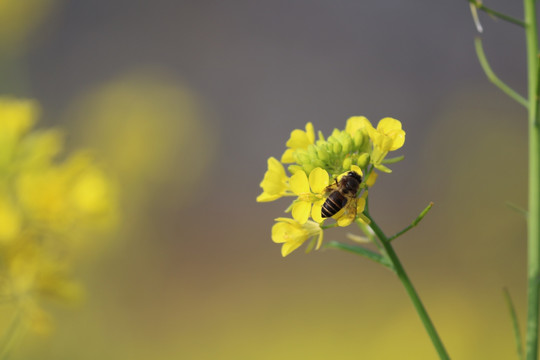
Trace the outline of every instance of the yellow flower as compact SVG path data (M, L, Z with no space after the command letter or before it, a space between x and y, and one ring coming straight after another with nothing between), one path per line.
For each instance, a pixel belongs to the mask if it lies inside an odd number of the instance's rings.
M294 152L299 149L307 149L309 145L313 144L315 140L315 135L314 128L311 122L308 122L305 127L306 131L298 129L293 130L289 139L286 144L288 148L284 153L281 158L281 162L286 163L295 163Z
M372 127L368 127L368 134L373 143L373 150L371 156L371 162L375 165L379 165L382 161L389 151L393 151L402 147L405 141L405 133L402 129L402 125L400 121L389 117L385 117L379 122L376 129Z
M289 179L286 175L283 165L274 157L270 157L268 160L268 168L260 185L263 191L256 199L257 202L266 202L273 201L281 197L289 194Z
M346 127L345 130L350 136L354 138L358 130L366 130L366 132L368 128L373 128L372 124L369 121L366 117L362 116L353 116L348 119L346 123Z
M283 243L281 251L283 258L299 247L306 241L311 238L315 239L317 236L317 244L316 249L319 249L322 243L323 237L323 232L318 223L312 221L308 221L302 224L292 219L286 218L276 218L277 223L272 228L272 240L276 243Z
M22 218L20 213L8 199L9 197L4 194L0 197L0 243L8 243L15 240L20 233L22 225Z
M39 108L36 102L32 100L26 100L7 97L0 97L0 167L4 167L12 160L16 147L20 141L22 136L31 128L39 111Z
M82 296L81 287L69 279L71 253L76 246L82 244L81 240L94 239L94 229L115 224L117 209L115 187L106 174L97 167L87 152L80 151L57 160L62 148L62 136L58 130L31 131L38 112L38 106L34 101L0 97L0 171L3 175L0 179L0 256L3 265L0 269L0 300L13 301L21 311L26 325L36 331L43 331L49 328L49 315L39 307L41 297L53 297L57 299L76 300Z
M309 181L305 171L298 171L292 176L290 181L291 189L294 194L298 195L298 199L292 205L292 217L301 224L305 224L310 215L316 222L320 223L324 220L321 215L321 209L325 200L323 195L329 182L329 175L323 168L316 168L309 174Z

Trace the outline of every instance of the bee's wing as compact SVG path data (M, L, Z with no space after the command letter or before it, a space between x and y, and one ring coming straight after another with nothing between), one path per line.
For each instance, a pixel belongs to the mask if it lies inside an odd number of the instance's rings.
M333 183L326 187L325 190L326 193L329 193L338 189L338 185L337 178L335 178Z

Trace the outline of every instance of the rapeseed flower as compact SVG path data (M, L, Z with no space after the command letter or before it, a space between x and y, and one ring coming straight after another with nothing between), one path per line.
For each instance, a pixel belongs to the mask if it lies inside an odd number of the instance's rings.
M278 160L271 156L268 160L268 168L260 185L263 191L257 198L257 202L266 202L275 200L290 193L289 178L286 174L283 165Z
M373 150L371 156L371 161L375 166L380 165L383 159L385 158L389 151L393 151L402 147L405 141L405 133L402 129L401 122L395 119L387 117L379 121L376 129L372 127L368 127L368 133L373 145Z
M277 223L272 228L272 239L275 243L279 243L283 244L281 250L282 256L285 257L300 246L309 239L316 240L316 249L319 249L322 243L323 237L323 231L318 223L311 221L307 221L302 224L294 219L286 218L276 218Z
M272 201L285 196L295 198L285 212L292 212L292 219L279 218L278 224L274 225L272 238L276 242L284 243L282 250L284 256L298 247L310 237L306 234L322 234L323 229L312 224L322 224L324 219L320 210L331 192L340 190L339 179L350 171L354 171L363 178L356 194L347 194L348 201L332 218L337 226L347 226L356 221L369 223L369 219L364 214L368 195L367 189L373 186L378 175L375 171L392 172L383 164L388 153L403 147L405 134L398 120L391 118L383 118L375 128L365 116L353 116L348 119L344 130L334 129L327 139L320 131L315 141L315 130L311 123L306 124L305 131L297 129L292 131L284 152L280 161L272 157L268 159L268 168L260 185L263 191L257 198L258 202ZM288 168L289 176L283 164L289 164Z
M295 161L294 152L300 149L307 149L309 145L313 144L315 139L314 127L312 123L308 122L305 127L305 131L298 129L292 131L289 139L286 143L287 149L282 155L281 162L286 163L292 163Z

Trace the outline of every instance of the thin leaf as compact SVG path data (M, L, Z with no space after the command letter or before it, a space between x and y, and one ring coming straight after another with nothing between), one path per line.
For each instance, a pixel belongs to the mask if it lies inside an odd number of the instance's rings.
M517 316L514 305L510 296L509 291L505 288L503 288L503 294L505 298L510 316L511 316L513 326L514 334L516 345L516 349L519 359L522 360L524 359L523 353L522 340Z
M387 260L387 258L380 254L360 246L341 243L336 241L332 241L328 243L327 242L326 247L331 248L337 249L357 254L358 255L363 256L384 266L394 271L392 264Z

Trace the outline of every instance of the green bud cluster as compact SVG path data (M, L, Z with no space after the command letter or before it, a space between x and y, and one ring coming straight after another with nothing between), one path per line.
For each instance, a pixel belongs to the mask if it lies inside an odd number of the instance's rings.
M326 140L320 130L318 134L319 139L315 143L308 146L307 149L299 149L295 151L294 156L296 164L289 166L289 170L292 174L301 169L308 174L314 169L318 167L322 168L328 171L333 177L349 170L352 165L357 165L364 170L369 163L370 140L367 133L363 130L358 130L352 137L348 132L335 129Z

